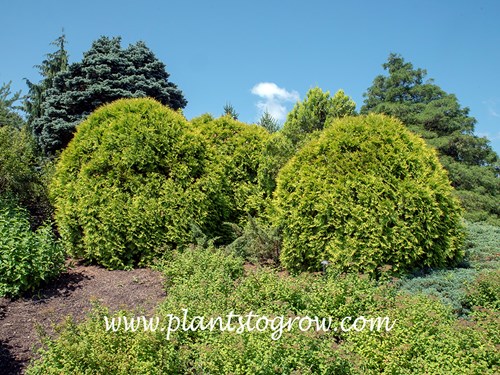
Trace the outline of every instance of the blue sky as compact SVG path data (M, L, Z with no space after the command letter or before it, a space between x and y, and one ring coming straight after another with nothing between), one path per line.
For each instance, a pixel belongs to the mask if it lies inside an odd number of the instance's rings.
M500 1L427 0L329 1L324 0L294 1L261 0L247 1L116 1L27 1L3 3L0 14L2 56L0 60L0 83L11 81L13 89L27 91L23 79L39 80L35 67L52 48L49 44L65 30L71 62L80 61L83 54L100 35L121 36L123 46L143 40L167 66L171 81L180 87L189 103L184 113L189 118L208 112L220 116L226 103L230 101L244 122L255 122L259 117L259 111L266 106L277 116L283 118L298 98L303 99L308 89L317 86L333 93L342 88L361 107L363 100L362 95L371 84L376 75L384 73L382 67L390 52L399 53L416 67L427 68L429 78L445 90L456 95L462 105L470 108L471 114L477 119L476 134L489 136L496 151L500 153Z

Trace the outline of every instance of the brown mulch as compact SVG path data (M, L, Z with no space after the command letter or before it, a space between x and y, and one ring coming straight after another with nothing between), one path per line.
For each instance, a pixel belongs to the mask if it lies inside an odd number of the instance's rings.
M92 302L95 301L113 311L123 309L151 314L158 305L166 296L161 273L148 269L136 269L128 271L110 271L100 267L87 265L77 262L74 266L69 268L54 281L35 293L15 300L0 297L0 375L22 374L30 359L34 357L35 349L40 346L40 341L35 329L37 323L50 333L54 324L62 323L70 315L77 321L83 320L92 307Z

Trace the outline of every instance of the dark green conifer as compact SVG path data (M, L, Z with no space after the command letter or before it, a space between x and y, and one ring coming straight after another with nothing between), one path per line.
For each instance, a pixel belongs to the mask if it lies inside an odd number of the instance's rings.
M33 131L44 152L50 155L65 147L71 139L76 126L99 106L121 98L152 97L175 110L186 107L187 102L176 85L168 81L169 75L165 70L165 66L142 41L125 49L121 48L121 38L117 37L113 38L102 37L94 42L90 50L85 53L81 62L71 64L66 71L58 72L54 78L52 87L47 90L42 105L42 115L33 122Z

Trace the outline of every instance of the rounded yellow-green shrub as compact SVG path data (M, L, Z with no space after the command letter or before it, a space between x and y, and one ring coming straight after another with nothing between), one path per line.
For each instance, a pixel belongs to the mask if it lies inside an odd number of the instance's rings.
M223 202L218 203L227 208L226 222L240 224L247 220L248 215L257 216L261 213L263 202L263 191L259 186L257 174L261 163L263 151L270 135L266 129L260 126L246 124L238 121L229 116L223 116L214 120L210 115L203 115L192 120L192 125L207 143L207 155L210 159L210 163L217 169L222 177ZM215 206L215 210L220 210L220 206ZM224 233L219 234L224 237Z
M452 194L452 190L446 173L439 162L435 151L426 146L423 140L409 131L398 120L380 115L341 118L329 124L318 139L310 141L285 165L278 175L275 199L276 211L274 222L283 229L283 243L280 258L283 265L291 271L318 270L323 260L329 261L329 267L344 271L348 270L376 274L381 267L389 266L395 274L417 267L437 267L446 265L462 256L461 244L463 236L460 205Z
M98 263L110 268L127 268L145 263L166 250L186 243L191 237L191 225L195 224L208 233L228 216L223 204L220 173L207 155L208 149L204 139L182 115L152 99L123 99L102 107L96 111L77 127L77 131L73 139L61 155L51 187L51 192L56 210L55 217L63 242L70 253Z

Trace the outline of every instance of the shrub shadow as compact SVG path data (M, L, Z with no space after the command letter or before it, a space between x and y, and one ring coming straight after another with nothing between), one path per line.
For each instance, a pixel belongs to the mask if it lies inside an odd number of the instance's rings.
M21 374L21 371L24 366L22 362L15 359L11 352L11 347L4 342L5 341L0 340L0 373L5 374L14 375Z
M78 289L83 288L83 283L85 280L89 280L93 277L81 273L63 272L59 277L44 284L36 292L25 293L22 298L31 300L35 304L40 303L44 303L51 298L66 297L70 295Z

